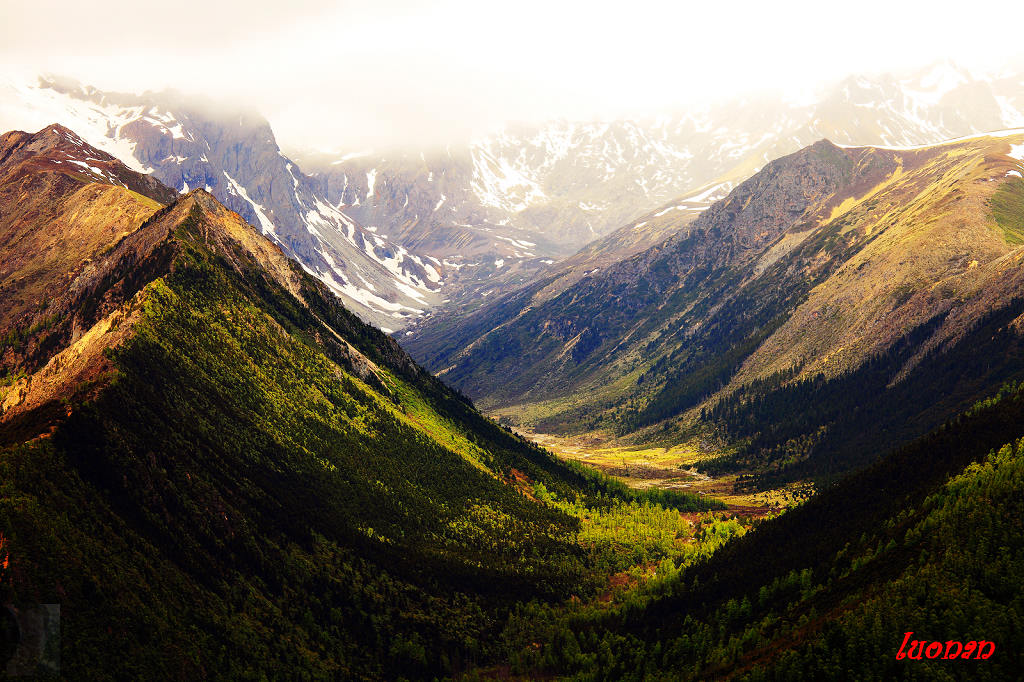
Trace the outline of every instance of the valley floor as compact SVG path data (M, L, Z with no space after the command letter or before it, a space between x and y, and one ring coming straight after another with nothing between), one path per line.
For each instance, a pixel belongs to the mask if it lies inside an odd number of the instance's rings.
M699 471L698 463L720 453L702 452L695 442L668 447L616 445L595 437L586 435L569 437L519 430L520 434L546 448L563 460L582 462L636 489L654 488L696 494L703 497L711 497L724 501L733 515L754 518L764 518L792 506L813 495L815 486L809 482L796 482L774 489L749 491L740 486L740 474L731 474L713 477Z

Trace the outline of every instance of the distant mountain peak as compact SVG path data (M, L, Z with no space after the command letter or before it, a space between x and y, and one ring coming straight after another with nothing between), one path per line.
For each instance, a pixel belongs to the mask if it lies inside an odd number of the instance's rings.
M0 154L10 173L14 161L46 167L49 171L71 175L87 181L121 186L163 203L174 200L174 192L150 176L133 171L115 157L88 144L74 131L59 123L53 123L35 133L13 131L0 136Z

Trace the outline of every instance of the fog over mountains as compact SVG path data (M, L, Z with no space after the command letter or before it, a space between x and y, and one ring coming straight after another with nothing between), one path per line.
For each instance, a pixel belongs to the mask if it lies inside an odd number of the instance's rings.
M35 129L59 121L137 170L145 170L181 192L201 186L260 229L325 283L361 316L389 331L399 330L428 311L505 291L556 267L561 260L617 230L615 256L638 251L670 235L771 160L825 138L839 144L906 145L925 144L972 133L1024 125L1024 79L1015 71L981 77L945 60L905 76L850 77L799 100L762 96L741 98L696 110L647 120L565 121L513 126L457 147L377 152L356 149L342 152L281 151L269 123L256 112L170 92L133 95L105 92L54 77L2 85L1 128Z

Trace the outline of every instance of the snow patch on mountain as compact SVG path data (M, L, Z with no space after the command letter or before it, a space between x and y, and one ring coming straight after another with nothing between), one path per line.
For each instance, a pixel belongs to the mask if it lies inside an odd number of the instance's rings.
M120 137L120 132L124 125L140 117L144 107L129 107L74 100L52 89L38 87L16 82L0 83L0 129L5 131L17 129L34 132L56 122L78 133L92 146L107 152L136 172L148 173L153 170L141 164L135 156L135 142Z
M537 182L517 170L504 158L498 158L483 148L474 150L473 159L473 172L472 187L482 205L495 207L510 213L518 213L546 196Z
M241 185L224 170L224 175L228 182L228 191L232 194L238 196L248 203L253 209L258 220L262 231L264 235L275 234L275 228L273 223L266 215L262 205L256 203L249 195L246 189Z
M375 184L376 183L377 171L376 169L371 169L367 174L367 196L366 194L368 200L374 196Z

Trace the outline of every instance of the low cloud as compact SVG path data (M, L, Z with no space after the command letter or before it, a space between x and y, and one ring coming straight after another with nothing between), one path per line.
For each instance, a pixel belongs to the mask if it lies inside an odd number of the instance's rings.
M5 23L0 29L0 61L7 67L64 73L102 88L139 91L171 88L256 107L270 119L283 146L347 149L442 145L514 120L653 114L752 90L802 88L850 73L894 70L946 57L981 69L1007 59L1017 50L1012 40L991 41L991 17L943 14L931 3L868 2L831 8L819 2L747 3L697 7L677 2L468 2L409 2L343 3L320 1L273 3L184 1L156 6L118 0L101 5L45 0L22 4L5 3ZM1001 8L1000 25L1019 25L1024 8Z

